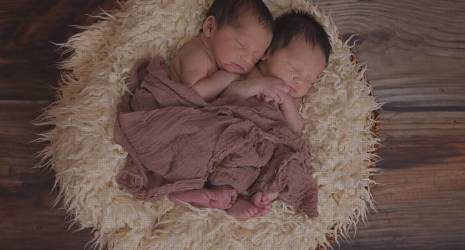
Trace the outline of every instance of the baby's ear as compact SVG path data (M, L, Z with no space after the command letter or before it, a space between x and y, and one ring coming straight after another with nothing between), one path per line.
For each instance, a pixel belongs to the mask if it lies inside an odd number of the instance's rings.
M203 23L202 30L206 37L209 37L216 32L216 20L214 16L208 16Z

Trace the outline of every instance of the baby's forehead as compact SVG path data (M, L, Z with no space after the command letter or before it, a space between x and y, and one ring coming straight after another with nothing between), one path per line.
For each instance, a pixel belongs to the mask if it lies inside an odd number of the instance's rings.
M325 66L326 64L323 51L320 47L313 44L303 39L298 39L291 42L285 47L277 50L273 53L282 53L287 64L302 69L309 67L321 66ZM278 58L275 59L278 60Z
M260 42L265 41L269 39L271 41L272 36L272 32L262 25L257 22L257 24L252 24L245 22L241 23L239 23L233 26L231 26L234 31L234 39L238 40L242 43L247 43L247 44Z
M273 54L278 53L278 54L282 54L288 57L295 58L293 57L298 56L303 53L307 53L313 50L312 49L312 48L306 44L300 41L290 41L289 43L280 47L279 47L272 51Z
M246 11L242 13L235 19L230 21L224 25L223 26L229 25L229 26L233 27L238 30L241 31L247 30L251 28L255 29L260 28L260 29L264 29L272 33L272 31L271 27L267 27L259 18L257 14L255 14L251 11Z

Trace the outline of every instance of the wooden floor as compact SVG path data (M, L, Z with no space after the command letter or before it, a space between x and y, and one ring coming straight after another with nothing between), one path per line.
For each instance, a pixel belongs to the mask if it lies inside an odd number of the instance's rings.
M355 51L360 61L368 65L368 76L374 87L374 93L378 101L386 104L380 114L380 135L384 140L379 152L383 159L378 165L385 171L374 179L381 184L374 189L378 212L369 216L367 225L360 225L355 240L342 244L340 249L382 250L411 249L465 250L465 2L461 0L438 1L422 0L399 0L395 1L375 0L319 0L320 6L331 14L344 38L356 33L358 42ZM39 131L29 123L53 99L57 76L55 64L59 56L51 42L62 42L77 31L69 24L89 24L95 20L83 14L98 13L100 8L112 8L113 0L1 0L0 6L0 249L42 249L46 250L65 249L82 249L91 238L89 231L75 233L68 231L64 211L51 208L56 193L49 193L53 183L53 175L31 168L38 163L32 156L43 146L30 142Z

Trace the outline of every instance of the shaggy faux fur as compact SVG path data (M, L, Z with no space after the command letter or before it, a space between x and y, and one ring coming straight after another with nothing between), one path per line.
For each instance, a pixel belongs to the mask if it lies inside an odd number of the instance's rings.
M316 85L318 91L305 99L301 112L306 121L305 136L310 146L315 177L319 186L318 207L319 216L311 219L296 213L282 202L275 202L271 213L261 218L238 222L221 211L182 206L176 206L166 199L154 203L140 201L118 188L114 177L124 165L127 154L120 146L112 143L116 108L125 90L124 82L134 63L140 58L160 54L169 59L180 46L198 32L211 0L128 0L112 13L103 13L101 21L88 27L63 44L70 56L61 66L63 71L56 102L49 107L40 119L39 125L53 125L53 129L43 135L42 140L50 143L41 153L44 166L51 166L56 173L56 184L65 208L79 229L92 228L95 238L92 243L96 248L122 249L313 249L318 246L329 247L328 235L338 239L347 237L348 230L366 217L367 209L373 206L370 186L375 169L371 167L376 159L375 150L378 140L370 131L374 124L372 114L379 106L371 95L371 88L365 79L365 67L353 62L349 45L338 38L338 31L332 21L315 6L303 0L265 0L275 16L289 9L304 9L315 15L328 31L334 51L324 75Z

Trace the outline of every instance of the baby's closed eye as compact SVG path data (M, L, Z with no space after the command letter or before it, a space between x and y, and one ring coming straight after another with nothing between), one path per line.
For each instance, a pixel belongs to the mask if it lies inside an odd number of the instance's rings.
M236 42L236 46L242 49L245 49L246 47L244 43L237 39L234 41Z

